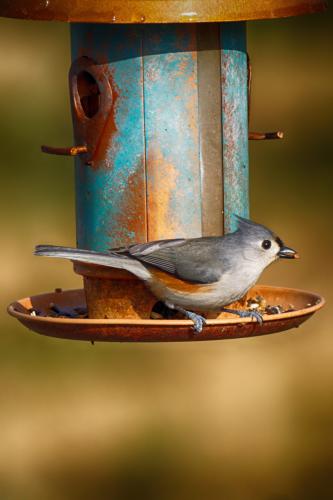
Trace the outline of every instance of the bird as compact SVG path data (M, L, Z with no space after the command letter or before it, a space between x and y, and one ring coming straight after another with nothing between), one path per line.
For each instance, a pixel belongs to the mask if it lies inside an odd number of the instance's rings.
M159 240L111 249L107 252L100 252L84 249L47 245L37 245L34 253L38 256L54 257L95 264L128 271L143 281L153 294L170 309L180 312L188 319L192 320L195 333L200 333L207 321L199 312L216 311L223 311L235 314L242 318L249 317L261 323L263 319L260 312L226 308L230 304L243 298L251 287L255 284L266 267L280 258L291 259L300 258L296 251L284 245L283 241L272 231L263 225L236 215L237 229L222 236L212 236L186 239L182 238Z

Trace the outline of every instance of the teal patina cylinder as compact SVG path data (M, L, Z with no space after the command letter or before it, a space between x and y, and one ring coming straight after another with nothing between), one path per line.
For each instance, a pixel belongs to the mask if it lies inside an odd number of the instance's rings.
M245 22L232 23L131 25L76 23L71 24L73 62L70 74L73 120L76 144L85 144L89 152L75 158L77 218L77 244L81 247L104 251L111 247L165 238L217 235L234 229L232 213L248 216L249 209L248 188L248 111L246 33Z

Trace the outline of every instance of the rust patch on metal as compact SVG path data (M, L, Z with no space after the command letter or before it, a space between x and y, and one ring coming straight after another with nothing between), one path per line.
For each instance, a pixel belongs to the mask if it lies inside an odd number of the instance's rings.
M60 147L56 147L44 145L41 146L41 151L48 154L58 155L65 156L76 156L87 153L89 151L88 150L87 146L82 146Z
M136 318L140 319L149 319L153 307L156 302L156 298L149 291L142 281L138 280L131 280L129 285L128 280L114 280L90 278L84 277L84 283L85 293L86 295L89 318L112 319Z
M117 103L120 95L120 91L117 87L114 81L112 72L113 71L109 70L105 72L109 80L112 91L112 101L111 108L105 120L103 128L96 144L95 150L92 156L91 162L93 167L100 165L103 160L105 160L107 154L107 150L111 144L112 138L118 131L115 118L116 111L117 107Z
M283 139L285 134L281 131L276 131L274 132L249 132L249 140L270 140Z
M128 271L114 268L87 263L75 261L73 264L74 272L83 276L87 277L103 279L110 280L114 279L117 280L137 280L137 277Z
M142 157L138 161L137 165L132 174L122 182L125 186L119 209L116 214L118 231L113 229L110 235L115 246L125 246L134 243L143 243L147 241L147 233L146 180L141 167L143 162Z
M97 62L87 57L82 57L73 62L69 75L72 111L75 139L76 143L85 145L88 149L87 153L81 156L83 163L87 163L95 169L108 165L106 153L113 135L117 132L115 117L117 103L120 94L118 89L113 80L112 74L106 64L97 64ZM100 100L98 109L93 116L88 117L82 104L78 86L78 76L84 72L89 74L96 82L99 88Z
M132 274L126 271L86 263L74 262L74 271L84 277L84 288L89 318L109 319L140 318L150 319L151 311L157 299L148 289L142 281Z
M152 146L148 154L147 162L150 167L147 182L147 187L148 191L147 200L148 226L148 241L167 238L172 238L180 232L176 219L171 217L172 211L170 209L171 195L176 190L178 173L175 167L163 156L162 152L158 146Z

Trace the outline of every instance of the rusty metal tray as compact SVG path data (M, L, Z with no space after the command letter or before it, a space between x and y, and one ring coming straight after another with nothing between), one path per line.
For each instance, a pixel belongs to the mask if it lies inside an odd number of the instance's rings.
M256 336L284 331L299 326L325 304L324 298L316 294L301 290L269 286L256 286L249 292L249 296L261 295L271 304L279 304L287 308L290 303L295 307L295 311L271 315L264 315L264 322L260 324L248 318L242 319L222 313L217 319L208 319L202 333L196 335L193 330L192 322L188 320L176 320L100 319L78 319L31 315L29 311L33 307L48 315L50 302L56 303L61 307L76 307L85 306L85 299L84 290L57 291L34 296L21 299L9 305L8 310L9 314L15 317L25 326L31 330L44 335L75 340L129 342L141 342L196 341L229 339Z

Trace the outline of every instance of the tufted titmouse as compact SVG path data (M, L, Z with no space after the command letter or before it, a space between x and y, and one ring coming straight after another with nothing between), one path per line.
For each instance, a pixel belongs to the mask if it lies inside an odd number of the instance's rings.
M228 309L224 307L242 298L256 282L265 268L280 257L291 259L298 258L298 254L292 249L285 246L280 238L264 226L238 216L238 230L220 237L206 237L190 239L172 239L155 241L143 244L135 244L125 248L112 249L107 253L100 253L88 250L46 245L37 245L34 255L64 258L71 260L91 263L129 271L144 281L154 295L168 307L180 312L193 321L196 332L201 332L206 319L193 311L221 310L236 314L241 317L251 317L262 323L262 316L255 311Z

